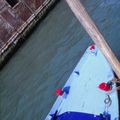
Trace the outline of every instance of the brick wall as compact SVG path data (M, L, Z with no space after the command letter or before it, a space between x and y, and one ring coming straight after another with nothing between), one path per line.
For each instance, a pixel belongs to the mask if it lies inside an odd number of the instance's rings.
M5 49L9 46L6 46L10 43L10 39L13 34L29 19L32 14L34 14L37 9L46 1L48 0L18 0L18 1L12 8L10 4L10 3L7 2L7 0L0 0L0 53L5 51L3 50Z

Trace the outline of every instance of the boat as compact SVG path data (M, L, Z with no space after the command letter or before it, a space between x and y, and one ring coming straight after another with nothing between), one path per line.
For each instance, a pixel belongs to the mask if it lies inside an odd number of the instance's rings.
M88 47L81 59L71 74L65 85L62 89L57 89L56 91L56 95L57 93L58 97L49 113L46 118L45 120L117 120L120 118L119 117L118 96L116 88L116 83L109 84L112 82L110 82L114 77L114 73L112 70L111 66L96 45L90 45L92 46Z

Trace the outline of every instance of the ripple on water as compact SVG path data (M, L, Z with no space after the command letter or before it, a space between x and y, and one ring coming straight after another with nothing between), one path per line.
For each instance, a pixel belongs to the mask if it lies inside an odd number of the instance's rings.
M101 4L102 7L106 7L111 5L116 6L120 5L120 0L103 0L103 2Z

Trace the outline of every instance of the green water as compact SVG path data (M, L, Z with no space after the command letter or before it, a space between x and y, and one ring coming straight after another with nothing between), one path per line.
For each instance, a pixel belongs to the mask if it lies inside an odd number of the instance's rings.
M44 120L46 115L50 110L56 98L55 91L57 88L62 87L87 47L92 44L91 40L72 13L69 8L65 1L61 0L59 3L42 22L38 24L36 28L19 50L16 53L9 62L3 69L0 73L0 120ZM88 12L92 17L101 30L107 41L119 59L120 59L120 11L120 4L119 0L81 0L84 5L87 9Z

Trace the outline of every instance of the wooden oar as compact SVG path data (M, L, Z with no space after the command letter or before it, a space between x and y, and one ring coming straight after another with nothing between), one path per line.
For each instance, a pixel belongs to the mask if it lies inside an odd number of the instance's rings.
M79 21L85 29L94 42L99 48L102 52L108 61L111 65L114 71L118 77L119 79L120 77L120 64L116 57L109 46L108 45L101 33L100 33L98 29L92 20L89 16L82 4L81 5L80 0L66 0L66 1L73 12Z

